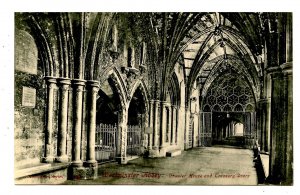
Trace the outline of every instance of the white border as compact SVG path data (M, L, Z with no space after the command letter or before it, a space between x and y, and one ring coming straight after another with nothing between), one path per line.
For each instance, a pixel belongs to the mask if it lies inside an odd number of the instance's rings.
M205 11L240 12L259 11L263 12L282 11L293 12L293 20L294 30L293 34L294 44L294 98L294 122L298 118L299 102L298 86L299 82L299 68L300 64L297 64L299 53L299 18L300 0L208 0L204 1L196 0L123 0L63 0L10 0L8 1L3 1L0 9L0 80L0 147L1 151L0 170L0 194L27 194L31 195L38 194L116 194L134 194L138 193L147 194L167 194L171 193L186 194L190 193L197 194L266 194L295 194L299 184L299 163L298 165L299 141L296 139L299 138L299 124L294 123L294 165L295 169L294 186L290 187L275 186L241 187L236 186L232 187L192 186L90 186L15 186L13 178L14 173L13 166L14 151L13 146L13 135L14 127L13 120L14 112L13 108L14 78L13 54L14 40L14 12L61 12L78 11L83 12L87 11L104 12L136 12L143 11L149 12L174 11L201 12Z

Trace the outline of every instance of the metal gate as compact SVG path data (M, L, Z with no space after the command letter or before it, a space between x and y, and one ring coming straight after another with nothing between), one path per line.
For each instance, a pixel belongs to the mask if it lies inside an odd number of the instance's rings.
M212 144L212 113L210 112L201 112L201 121L200 138L200 142L201 146L211 146Z
M137 125L128 125L127 128L127 156L136 156L141 154L142 152L142 127Z
M192 148L193 146L193 138L194 124L194 117L190 117L189 129L188 140L188 148Z
M117 125L115 124L98 124L96 130L95 153L96 159L99 162L105 162L115 160L116 155L117 141Z

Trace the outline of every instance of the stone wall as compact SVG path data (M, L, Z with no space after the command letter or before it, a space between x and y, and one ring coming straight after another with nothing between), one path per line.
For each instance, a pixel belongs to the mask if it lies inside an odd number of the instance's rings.
M16 33L15 46L15 50L18 57L15 61L15 88L14 111L15 109L14 118L15 130L14 134L15 142L15 165L18 166L40 162L40 157L42 156L44 144L44 135L43 131L45 122L45 100L46 92L43 77L42 69L38 64L38 57L36 53L31 51L37 51L36 46L29 34L24 31L21 33ZM26 72L22 67L26 66Z

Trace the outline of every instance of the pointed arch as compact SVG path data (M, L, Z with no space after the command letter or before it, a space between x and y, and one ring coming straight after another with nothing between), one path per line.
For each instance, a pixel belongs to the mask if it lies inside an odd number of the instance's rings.
M203 108L203 111L206 112L211 112L211 107L210 106L206 104Z
M240 112L244 111L243 106L240 104L236 104L234 108L234 111L239 112Z
M97 78L102 67L101 66L100 61L102 57L104 50L105 45L107 41L108 33L108 32L111 28L112 24L111 21L113 14L114 13L88 13L86 17L88 17L92 18L91 22L89 23L90 27L89 31L85 34L87 34L86 48L83 55L85 60L85 64L86 68L85 73L85 77L88 79L97 79Z
M259 82L259 74L256 69L255 64L251 58L249 53L248 55L243 54L244 50L250 53L249 49L245 49L243 44L242 43L239 47L238 43L236 43L229 39L223 39L216 42L203 53L202 50L204 51L204 48L200 48L196 56L191 69L187 84L187 95L191 94L191 89L201 69L211 54L223 41L233 49L237 54L239 58L242 62L244 67L242 68L246 70L247 81L248 79L253 85L251 86L255 87L254 91L260 87L258 84ZM211 35L208 39L212 39ZM205 45L204 43L202 46ZM211 72L210 75L212 75Z
M214 106L212 110L215 112L221 112L222 111L221 107L217 104L215 105Z
M232 107L228 104L226 104L223 109L224 112L231 112L232 111Z
M41 55L40 59L41 59L43 65L44 75L45 76L56 76L56 73L54 64L54 60L52 50L46 35L44 31L38 22L33 15L31 15L25 20L30 30L29 34L33 37L37 46L39 55Z
M144 81L145 80L138 80L133 87L129 96L130 97L129 101L130 101L134 94L137 89L140 88L143 94L145 102L150 102L148 101L150 97L148 89Z
M241 77L243 77L248 86L250 86L256 100L259 96L259 94L255 92L260 91L261 86L257 84L258 83L258 78L257 76L256 81L251 79L251 75L249 74L245 65L241 64L241 61L235 61L238 60L234 56L230 55L227 55L230 63L231 63L230 67L235 73ZM200 95L205 96L212 83L222 74L225 74L218 71L222 65L223 59L217 61L215 66L214 67L211 71L203 87L202 94ZM219 57L217 58L223 58L223 56Z
M113 84L116 89L120 99L121 105L124 109L126 107L127 99L127 90L125 86L124 80L122 78L120 73L115 66L114 68L109 71L108 72L108 78L110 78L113 82Z
M245 106L245 111L248 112L253 112L255 109L253 105L251 104L247 104L246 108Z

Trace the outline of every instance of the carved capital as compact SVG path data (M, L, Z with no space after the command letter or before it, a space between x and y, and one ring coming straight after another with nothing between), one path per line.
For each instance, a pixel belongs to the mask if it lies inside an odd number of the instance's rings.
M57 83L57 78L51 76L47 76L44 78L46 82L50 84L51 83Z
M154 104L154 100L149 100L150 107L151 106Z
M69 87L71 83L71 80L68 78L58 78L57 81L58 81L58 85L59 85L61 90L63 91L61 92L65 92L69 90Z
M167 106L168 103L165 101L161 101L161 103L163 106Z
M293 63L294 62L288 62L286 63L285 63L281 65L280 64L280 68L281 68L283 73L288 75L292 74L293 70L292 71Z
M54 88L56 83L57 83L57 78L49 76L45 77L45 79L47 86L49 89Z
M99 90L100 86L99 81L93 80L88 80L86 84L86 85L88 88L92 93L93 94L97 94Z
M61 78L57 78L58 83L61 85L70 85L71 83L71 79L69 78L65 78L59 77Z
M72 83L75 87L80 86L85 86L86 80L80 79L74 79L73 78Z
M95 80L87 80L86 83L87 86L96 87L94 88L99 88L100 86L100 85L99 81Z
M75 89L77 95L78 94L80 93L83 92L83 87L85 86L85 82L87 81L79 79L78 79L74 79L73 78L72 83Z

